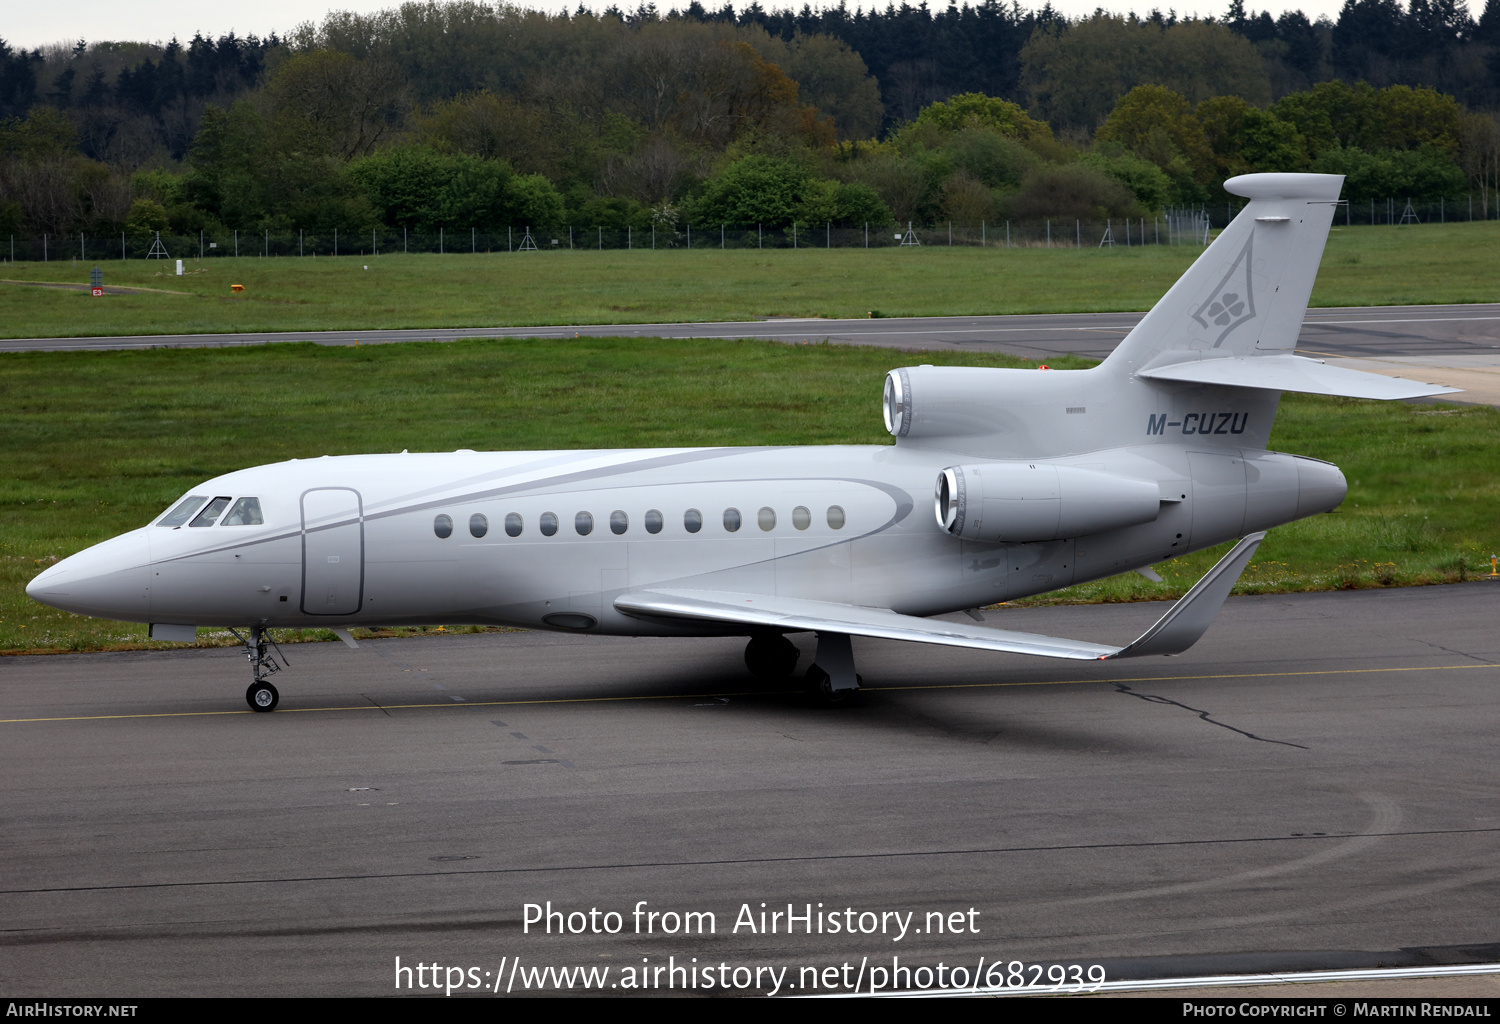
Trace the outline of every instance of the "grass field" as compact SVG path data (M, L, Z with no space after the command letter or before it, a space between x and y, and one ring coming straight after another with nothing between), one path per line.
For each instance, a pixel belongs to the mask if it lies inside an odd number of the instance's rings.
M913 357L882 349L646 339L583 339L568 341L488 341L339 348L300 344L224 349L8 354L0 364L0 651L77 650L146 645L144 627L83 618L36 605L24 596L24 584L51 561L148 521L195 483L230 470L286 458L362 452L781 443L889 443L878 412L883 373ZM1271 445L1340 463L1352 486L1343 511L1274 530L1241 583L1242 593L1445 582L1488 571L1488 555L1500 543L1499 410L1485 407L1389 404L1289 396L1284 400ZM1129 574L1039 600L1128 600L1181 594L1218 554L1205 552L1162 566L1163 585ZM929 353L924 362L1028 366L1007 357Z
M173 277L171 264L140 259L101 262L106 285L148 288L154 291L94 298L83 292L0 283L0 337L26 337L738 320L770 315L839 317L945 315L1143 310L1151 306L1202 250L1192 247L1041 249L923 247L915 249L593 251L321 258L214 258L188 261L185 277ZM1315 307L1500 301L1500 221L1401 227L1334 227L1311 302ZM0 279L86 283L91 263L52 262L0 266Z

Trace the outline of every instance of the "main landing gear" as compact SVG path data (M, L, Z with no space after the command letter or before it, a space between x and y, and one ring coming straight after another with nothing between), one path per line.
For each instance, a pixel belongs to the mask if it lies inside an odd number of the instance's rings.
M260 712L269 712L275 709L279 701L279 692L268 680L270 676L279 671L289 663L264 626L251 626L248 639L233 629L229 630L244 644L252 670L253 680L246 692L246 700L253 711ZM271 654L273 648L276 656ZM276 655L281 659L279 664Z
M819 633L817 650L814 660L805 673L804 684L809 697L816 703L825 706L841 706L854 703L861 680L855 670L850 637L845 634ZM756 678L769 683L779 682L790 678L794 673L800 653L795 645L782 634L762 634L751 638L745 650L745 664Z

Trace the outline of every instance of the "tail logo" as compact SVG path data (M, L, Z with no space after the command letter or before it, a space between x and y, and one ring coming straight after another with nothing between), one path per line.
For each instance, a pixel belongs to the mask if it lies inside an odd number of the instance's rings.
M1238 326L1255 318L1253 285L1251 277L1253 234L1209 297L1191 316L1204 328L1212 326L1224 328L1212 346L1217 349ZM1236 280L1242 277L1243 285L1237 285Z
M1245 308L1245 303L1240 301L1236 293L1229 292L1225 294L1208 309L1207 315L1215 317L1214 323L1221 326L1229 323L1234 317L1238 317Z

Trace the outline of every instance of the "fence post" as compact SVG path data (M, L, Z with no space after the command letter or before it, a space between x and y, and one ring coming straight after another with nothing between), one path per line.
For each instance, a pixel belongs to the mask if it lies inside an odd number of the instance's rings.
M1050 218L1046 219L1047 243L1047 248L1051 248L1050 222Z
M721 251L723 251L725 247L725 243L724 239L725 235L725 226L721 221Z
M763 248L763 235L762 226L758 223L757 227L758 235L758 248Z
M1081 219L1075 219L1075 247L1081 250Z
M602 251L602 225L598 227L598 245L599 251Z
M80 232L80 259L86 260L85 245L85 237L83 232Z
M234 254L236 258L238 257L237 229L235 229L234 234ZM336 238L336 231L335 236Z
M1006 222L1006 248L1010 247L1011 243L1010 240L1010 223L1008 219Z
M44 262L49 261L48 246L48 237L46 233L44 233Z
M982 220L981 225L982 232L981 237L981 246L986 247L986 226L985 221Z
M795 219L792 224L793 230L794 249L798 248L797 241L797 225Z
M408 249L408 243L407 239L408 235L408 231L407 226L403 225L403 254L407 253Z
M656 245L656 230L654 220L652 226L652 242L651 247L654 252Z
M627 249L628 251L633 249L633 225L627 225Z
M570 224L568 228L569 246L570 251L574 250L573 229Z
M825 249L831 249L831 222L825 222Z
M869 237L868 222L864 222L865 244L865 248L869 249Z

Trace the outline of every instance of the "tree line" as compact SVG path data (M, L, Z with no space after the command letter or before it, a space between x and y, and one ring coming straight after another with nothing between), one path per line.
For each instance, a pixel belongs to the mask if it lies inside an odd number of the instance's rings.
M189 44L94 43L17 53L0 41L0 233L417 229L708 224L840 224L1143 216L1170 206L1217 201L1224 178L1253 170L1313 170L1347 175L1346 197L1436 199L1474 193L1488 216L1499 180L1500 126L1485 107L1500 105L1500 0L1490 0L1477 22L1454 0L1348 0L1337 22L1249 13L1235 0L1224 20L1096 14L1075 20L998 5L781 12L723 7L554 14L465 1L406 5L369 16L340 12L279 37L194 37Z

